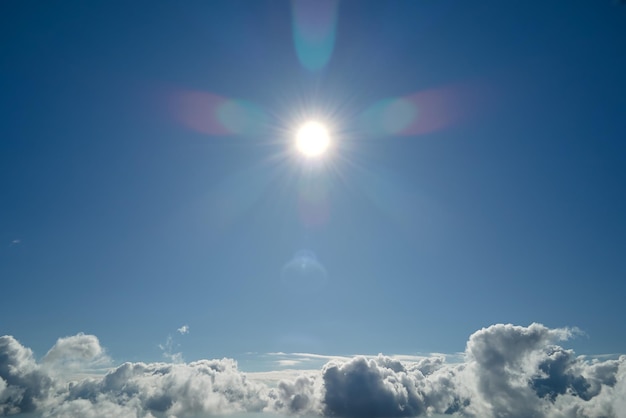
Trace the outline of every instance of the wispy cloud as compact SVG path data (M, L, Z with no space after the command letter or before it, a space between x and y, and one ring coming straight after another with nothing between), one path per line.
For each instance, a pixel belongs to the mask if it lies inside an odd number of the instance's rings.
M340 356L328 355L312 353L304 353L298 352L294 353L276 352L267 353L268 356L286 358L297 359L302 362L306 361L319 360L327 361L330 360L347 360L351 358L351 356Z
M299 360L289 359L280 359L282 360L277 360L276 363L277 364L280 366L286 366L286 367L299 365L300 364L303 362Z
M265 355L276 358L273 362L280 366L300 366L301 368L308 369L314 364L324 363L330 361L348 361L355 357L363 357L370 359L378 357L378 355L364 354L340 355L329 355L313 353L306 353L298 352L294 353L278 352L270 352ZM389 358L407 363L418 363L426 359L430 359L440 357L449 363L458 363L464 361L464 353L454 353L450 354L438 353L426 353L422 354L396 354L388 355Z
M159 344L159 348L161 349L163 357L168 360L174 363L180 363L185 362L181 351L179 351L180 347L180 344L174 341L174 339L171 334L167 336L165 343ZM189 333L189 325L184 325L177 329L178 334L184 335Z
M175 343L171 335L169 335L164 343L158 345L162 353L163 357L171 362L176 363L181 363L184 361L183 357L182 352L176 350L180 345Z

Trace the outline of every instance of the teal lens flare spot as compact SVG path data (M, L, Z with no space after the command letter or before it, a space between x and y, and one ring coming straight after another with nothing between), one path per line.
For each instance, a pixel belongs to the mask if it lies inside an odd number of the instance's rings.
M337 0L294 0L292 4L293 18L293 35L296 52L301 65L311 71L317 71L325 67L331 58L334 47L335 41L337 18Z
M237 134L254 134L259 132L263 126L265 121L265 116L263 111L257 106L249 102L242 100L237 100L229 99L218 106L217 113L217 117L221 124L230 132Z
M324 267L317 259L315 253L309 250L302 250L297 252L291 260L283 267L281 275L282 281L285 286L289 291L300 294L314 293L320 291L325 285L327 281L327 273Z
M413 125L418 116L418 110L416 104L407 99L403 98L394 98L379 101L368 108L362 115L363 124L370 133L378 135L396 135L404 133L409 127Z

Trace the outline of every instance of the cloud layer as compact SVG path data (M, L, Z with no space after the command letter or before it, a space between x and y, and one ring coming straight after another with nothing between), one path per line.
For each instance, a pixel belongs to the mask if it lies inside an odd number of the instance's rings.
M88 370L108 364L110 360L95 336L82 334L59 339L39 363L34 359L32 351L10 336L0 337L0 415L35 413L43 417L154 417L219 416L231 413L256 412L353 418L406 417L446 414L475 418L526 417L549 418L621 418L626 416L626 356L608 360L589 360L559 345L576 334L572 329L551 329L535 323L527 327L498 324L479 330L469 337L462 362L448 363L445 356L434 356L407 361L381 355L371 358L361 356L331 359L319 371L309 371L273 384L255 380L239 370L233 359L205 360L187 363L125 363L100 376L87 376L75 372L80 369Z

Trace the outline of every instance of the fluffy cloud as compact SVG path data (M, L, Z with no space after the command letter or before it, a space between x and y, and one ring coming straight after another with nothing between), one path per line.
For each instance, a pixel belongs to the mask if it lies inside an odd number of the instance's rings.
M290 414L307 415L314 414L318 414L321 409L320 401L321 399L321 386L319 378L314 375L303 375L298 377L291 381L283 380L279 382L277 388L269 392L269 396L272 401L269 409Z
M297 415L322 415L332 417L407 417L440 414L479 418L622 418L626 415L626 356L607 360L590 360L558 345L576 333L569 329L551 329L537 323L527 327L498 324L478 331L470 336L461 362L448 363L443 355L398 359L381 355L374 357L335 358L328 361L320 370L305 372L272 384L255 380L238 370L237 364L233 359L205 360L187 363L125 363L103 375L79 378L58 372L64 368L91 368L105 364L108 359L96 336L81 334L60 339L38 364L32 352L10 336L0 337L0 416L32 411L43 417L137 417L146 418L204 416L215 416L243 412L267 412Z
M407 373L401 363L379 355L377 359L367 359L363 357L358 357L344 364L332 362L326 365L322 371L325 390L324 401L324 413L329 416L374 418L379 417L407 417L420 415L425 411L424 394L422 388L423 377L419 371L415 373Z
M78 370L88 370L108 366L111 361L100 344L96 336L80 333L74 336L59 338L56 343L48 352L41 361L42 365L59 373L63 373L72 372Z
M86 405L84 401L89 401L94 404L105 402L109 405L119 405L136 412L131 416L148 416L152 413L164 413L170 416L206 414L213 415L247 411L261 411L267 404L263 395L264 387L248 381L245 375L238 371L236 363L230 359L221 360L205 360L184 364L152 363L125 363L98 380L86 380L69 386L69 392L64 399L70 403L78 401L80 405ZM60 402L59 406L52 409L52 416L66 416L65 413L54 414L64 408L66 402Z
M624 413L605 402L604 413L583 412L592 411L601 399L596 397L603 391L610 391L617 382L619 367L624 368L624 358L599 362L587 362L581 357L576 357L572 351L564 349L554 343L570 338L575 331L567 329L549 329L539 324L533 324L528 327L499 324L478 331L471 336L467 344L467 366L464 377L471 396L471 403L465 411L472 416L541 417L581 416L600 417L611 416L620 417Z
M8 415L23 412L32 412L36 410L38 400L46 397L52 385L52 379L42 372L35 361L31 350L21 345L17 340L10 336L1 336L0 341L0 415Z
M125 363L100 377L91 377L69 382L64 379L65 375L55 373L60 365L75 367L79 364L92 365L106 357L96 337L82 334L74 336L60 339L42 360L41 365L34 360L32 352L10 336L0 337L0 416L37 411L44 417L142 417L206 415L221 415L234 412L260 411L267 406L266 387L248 380L246 376L238 370L236 362L232 359L206 360L184 364L158 363Z
M466 352L468 359L468 378L473 390L471 410L477 415L520 417L542 416L542 411L545 407L545 402L541 402L543 394L554 393L559 390L552 382L546 380L542 386L533 387L533 379L536 375L535 382L542 375L539 367L542 361L548 360L545 351L555 341L566 339L571 335L568 330L552 330L538 324L525 327L499 324L476 332L468 340Z

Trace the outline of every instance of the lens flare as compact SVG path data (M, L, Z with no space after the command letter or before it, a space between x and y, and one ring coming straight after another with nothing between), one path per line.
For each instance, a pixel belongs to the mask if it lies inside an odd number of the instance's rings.
M309 250L299 250L293 257L283 268L281 274L283 283L289 291L299 294L303 294L319 292L325 286L328 279L327 273L325 268L318 260L314 252Z
M175 117L186 127L197 132L213 136L255 135L263 131L266 121L266 114L259 106L249 101L224 97L209 92L195 91L176 91L172 96L171 104Z
M293 30L294 42L298 58L303 66L310 71L317 71L322 69L326 66L330 59L334 48L336 31L338 2L335 0L294 0L292 4L293 8Z
M380 100L370 106L362 113L360 121L365 130L374 135L385 135L408 136L427 134L447 128L460 122L471 113L476 111L475 106L474 94L471 89L461 85L456 85L434 89L426 90L400 97Z

